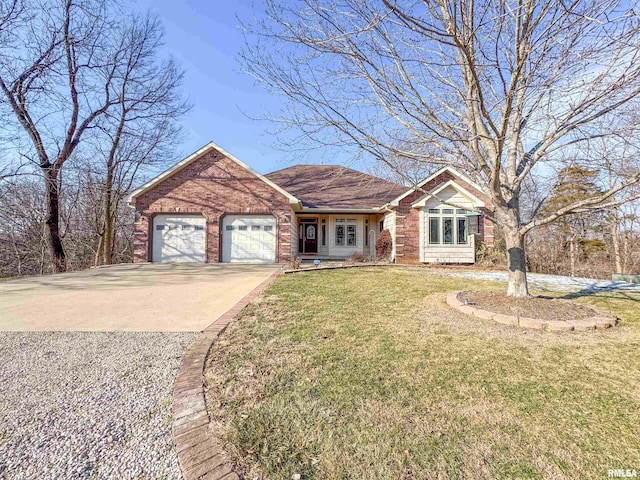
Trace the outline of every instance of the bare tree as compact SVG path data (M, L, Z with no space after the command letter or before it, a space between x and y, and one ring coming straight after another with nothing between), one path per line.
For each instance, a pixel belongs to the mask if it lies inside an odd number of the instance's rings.
M638 210L640 206L640 200L622 205L613 205L609 212L610 233L615 273L631 273L631 268L637 266L637 249L633 246L638 244ZM605 162L602 172L605 177L607 186L611 189L627 178L631 173L640 169L640 148L633 142L626 138L617 138L616 141L601 142L601 148ZM640 183L633 187L636 193L640 192Z
M640 89L640 34L638 17L627 2L608 0L412 0L406 2L350 0L301 0L296 3L266 0L266 19L248 29L247 46L241 56L246 70L289 101L275 117L310 141L342 148L358 147L380 161L401 158L455 166L474 179L492 201L495 210L492 217L504 234L508 254L509 296L528 296L524 239L531 230L569 214L609 208L638 197L629 189L640 181L640 171L627 172L617 184L596 196L572 202L544 215L535 207L531 218L522 218L520 193L527 181L549 169L555 170L579 148L588 151L591 169L604 164L596 149L582 148L595 140L615 136L636 139L640 124L631 112L638 108ZM424 157L425 146L439 154Z
M49 261L45 228L43 202L43 187L36 176L13 178L11 182L5 181L0 186L0 239L2 247L0 251L0 277L5 277L17 275L35 275L44 273L50 263Z
M60 172L80 143L83 137L110 108L117 104L118 99L114 98L112 86L119 72L118 67L127 53L118 39L116 5L105 0L50 0L34 1L24 0L22 16L28 20L14 26L10 35L3 37L0 46L0 90L10 111L31 144L31 159L41 170L45 186L46 220L54 271L66 271L67 263L60 230Z
M139 19L134 18L125 27L120 38L123 44L117 47L126 53L123 63L118 68L112 96L117 102L114 108L107 113L99 124L100 132L93 143L98 158L104 159L104 164L98 167L103 176L101 225L98 232L100 241L97 249L96 263L108 264L112 263L117 214L124 197L146 167L161 164L171 157L180 134L176 120L191 107L182 99L179 93L183 73L172 59L159 61L159 50L163 34L158 18L147 16Z
M433 151L427 146L421 154L421 158L410 157L412 158L392 156L386 157L384 162L375 162L369 168L369 172L373 175L401 184L411 186L417 185L423 180L435 172L440 167L423 159L438 153Z

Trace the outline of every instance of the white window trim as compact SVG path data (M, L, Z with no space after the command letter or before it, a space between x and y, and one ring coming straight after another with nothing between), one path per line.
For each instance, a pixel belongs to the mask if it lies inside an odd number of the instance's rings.
M470 245L470 236L474 234L469 233L469 221L467 213L458 213L458 209L445 205L441 205L435 208L440 212L436 213L431 213L429 208L424 207L423 212L425 220L424 228L426 245L429 247L439 248L440 247L464 247ZM452 218L453 222L453 243L444 243L444 218ZM439 233L439 239L438 243L431 243L430 218L437 218L440 220L438 225ZM458 219L465 218L466 243L458 243ZM443 213L443 209L451 209L453 213Z
M341 217L334 218L334 234L333 236L334 246L343 248L352 247L358 247L358 224L357 219ZM343 226L346 228L344 229L343 242L338 244L338 226ZM354 240L355 242L352 246L348 242L349 231L349 227L353 227Z

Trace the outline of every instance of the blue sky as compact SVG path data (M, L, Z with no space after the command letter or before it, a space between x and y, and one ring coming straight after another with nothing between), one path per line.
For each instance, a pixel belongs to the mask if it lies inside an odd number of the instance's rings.
M185 70L184 91L195 106L183 122L186 135L180 152L186 156L210 141L215 142L260 172L265 173L297 163L328 163L326 158L310 156L294 158L289 154L277 150L267 134L269 123L248 118L263 115L278 99L268 93L249 76L243 73L237 59L237 54L244 44L238 18L245 22L250 22L259 7L259 0L254 10L251 0L236 0L232 2L199 0L138 0L137 6L144 10L149 9L160 17L165 29L166 53L175 57Z

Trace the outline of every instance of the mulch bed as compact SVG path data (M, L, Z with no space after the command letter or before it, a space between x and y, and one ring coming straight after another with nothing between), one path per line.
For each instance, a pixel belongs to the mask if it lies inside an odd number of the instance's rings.
M505 294L494 292L481 292L464 291L457 296L461 302L479 309L501 314L533 318L549 321L557 321L576 320L598 316L598 312L592 308L570 301L539 296L520 299L509 297Z

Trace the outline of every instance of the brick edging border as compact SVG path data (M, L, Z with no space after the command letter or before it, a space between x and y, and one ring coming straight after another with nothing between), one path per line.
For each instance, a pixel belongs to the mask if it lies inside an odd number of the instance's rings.
M587 319L564 321L548 321L527 317L521 317L496 313L481 309L465 304L458 299L458 294L463 291L453 291L446 294L446 302L449 306L461 313L478 318L506 325L539 330L546 330L554 332L560 332L578 330L583 330L606 329L615 326L618 322L618 318L602 314L598 316Z
M224 452L217 446L209 426L209 417L206 406L204 392L204 377L203 372L208 353L215 339L223 332L232 319L260 294L281 274L281 270L277 270L205 329L195 341L183 358L181 366L175 378L173 394L173 423L172 428L175 448L184 480L194 480L202 478L209 480L239 480L238 476L232 469L229 461Z

